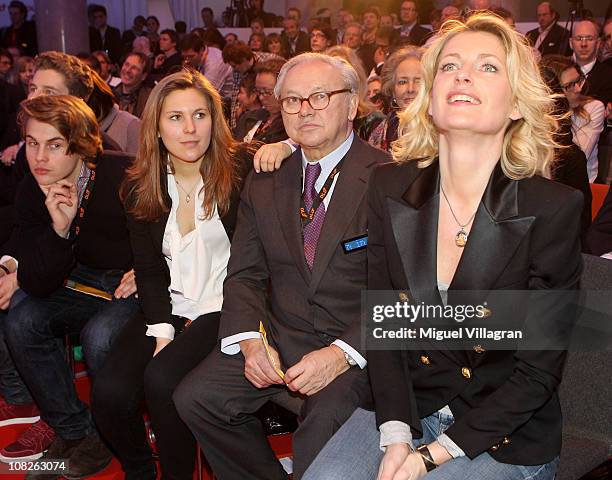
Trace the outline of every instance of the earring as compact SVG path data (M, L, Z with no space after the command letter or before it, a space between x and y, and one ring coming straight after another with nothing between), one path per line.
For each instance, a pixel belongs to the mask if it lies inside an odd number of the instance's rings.
M161 137L160 133L158 131L157 133L157 138L160 139Z

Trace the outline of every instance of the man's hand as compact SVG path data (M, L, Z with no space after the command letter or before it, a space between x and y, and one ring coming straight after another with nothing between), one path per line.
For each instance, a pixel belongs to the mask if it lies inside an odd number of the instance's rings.
M412 454L407 444L403 443L389 445L387 448L379 469L377 480L417 480L423 477L426 473L426 467L419 453L413 452Z
M284 384L283 380L274 369L267 354L261 338L255 338L244 340L239 342L241 351L245 359L245 377L257 388L265 388L275 384ZM269 351L276 364L280 368L281 362L277 351L270 345Z
M277 143L262 145L254 156L254 168L257 173L264 172L271 172L280 168L282 162L292 154L291 148L285 143L279 142Z
M152 357L154 357L164 348L170 343L172 342L172 340L167 338L160 337L156 337L156 347Z
M2 151L2 155L0 157L0 161L6 166L11 166L15 162L16 156L19 150L19 145L16 144L8 147Z
M163 66L164 63L166 58L165 54L162 53L157 55L154 60L154 68L157 69L158 69Z
M14 293L18 288L17 273L12 273L8 274L5 274L0 277L0 310L4 310L8 309L11 299Z
M78 205L77 189L75 184L64 179L48 187L45 192L46 196L45 204L48 210L52 220L52 227L57 234L62 238L66 238L71 224L77 213Z
M127 298L133 294L137 291L137 287L136 283L134 270L132 269L124 274L121 281L119 285L116 289L114 293L114 297L119 299L122 298Z
M334 344L309 353L303 356L301 360L296 364L289 368L285 374L285 380L290 390L299 392L304 395L312 395L323 389L342 373L349 369L342 350Z

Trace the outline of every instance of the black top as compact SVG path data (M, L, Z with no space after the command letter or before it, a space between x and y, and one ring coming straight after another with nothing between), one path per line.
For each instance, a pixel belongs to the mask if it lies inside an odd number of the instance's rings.
M125 153L106 151L96 159L96 177L93 191L87 206L84 218L80 224L80 233L76 239L63 239L53 230L51 218L45 205L45 196L31 173L28 173L19 186L16 201L16 215L17 225L12 254L19 260L18 277L20 285L28 294L45 297L61 286L77 263L93 268L107 270L113 269L127 271L131 269L133 263L124 210L118 194L126 168L133 162L133 157Z

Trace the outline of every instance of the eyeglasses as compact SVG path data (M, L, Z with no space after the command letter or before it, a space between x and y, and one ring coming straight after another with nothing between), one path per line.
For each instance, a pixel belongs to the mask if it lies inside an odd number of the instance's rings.
M315 37L322 38L327 38L325 34L321 32L313 32L310 34L310 38L317 38Z
M561 88L565 91L567 91L582 83L585 79L586 78L582 76L577 79L573 81L571 81L565 84L561 84Z
M352 90L346 88L329 92L317 92L313 93L306 98L294 96L289 96L281 99L281 106L284 112L288 114L298 114L304 101L308 102L311 108L315 110L323 110L328 107L331 97L334 95L347 92L351 92Z
M262 96L270 96L274 94L273 90L269 89L263 89L255 88L254 90L257 95Z
M576 41L580 42L584 41L585 42L591 43L589 42L593 42L597 39L594 36L590 35L581 35L573 37Z

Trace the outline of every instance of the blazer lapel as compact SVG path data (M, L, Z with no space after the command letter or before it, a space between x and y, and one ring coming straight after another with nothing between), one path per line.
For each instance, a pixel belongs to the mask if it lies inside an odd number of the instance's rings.
M510 179L504 175L499 163L492 174L475 217L465 249L459 263L451 285L452 290L489 290L493 288L497 280L513 257L517 249L533 223L534 217L520 217L518 209L518 191L519 181Z
M417 302L434 303L439 304L441 300L437 289L436 266L437 227L439 199L437 194L439 181L438 166L437 162L429 167L418 170L417 175L402 196L403 202L390 198L386 200L393 232L412 298Z
M373 163L367 160L367 156L361 154L362 145L360 140L355 136L351 147L347 153L340 173L334 187L319 239L312 272L312 277L309 289L311 294L315 292L326 270L329 263L342 239L343 234L348 228L357 213L356 209L360 204L367 189L368 167Z
M296 266L307 283L311 282L311 273L307 267L303 249L302 231L299 213L302 187L302 174L301 149L299 148L285 162L280 170L273 174L274 190L274 201L284 239L295 261Z

